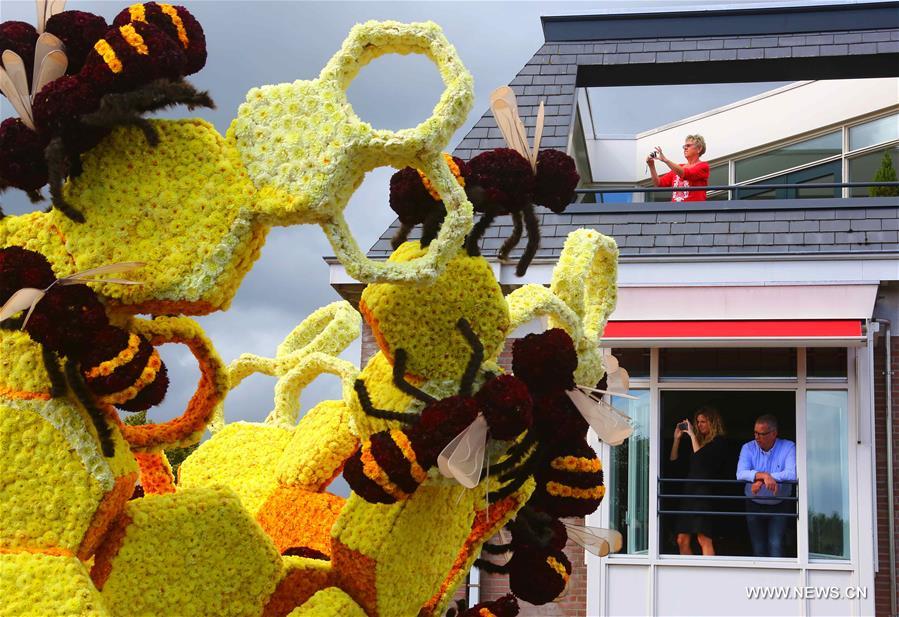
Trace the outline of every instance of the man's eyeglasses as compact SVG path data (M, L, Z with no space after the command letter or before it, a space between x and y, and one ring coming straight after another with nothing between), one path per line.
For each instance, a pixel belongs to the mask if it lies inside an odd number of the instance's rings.
M685 144L681 147L684 149L687 149L693 146L695 144Z
M763 437L775 431L771 430L768 430L770 431L762 432L754 431L754 436L757 437Z

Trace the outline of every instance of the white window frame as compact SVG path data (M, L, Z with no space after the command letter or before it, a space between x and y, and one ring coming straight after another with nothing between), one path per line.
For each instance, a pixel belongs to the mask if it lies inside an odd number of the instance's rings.
M743 379L706 381L672 380L659 381L659 348L654 346L651 350L649 378L631 379L630 390L650 390L650 404L648 433L650 437L648 499L648 550L646 554L612 554L604 558L615 564L666 565L713 567L742 567L808 570L833 570L857 571L859 567L860 525L854 524L859 521L857 474L857 450L853 447L858 441L860 419L856 376L857 348L847 348L847 378L843 380L806 378L806 347L797 347L797 379L775 380ZM746 391L795 391L796 434L798 489L797 558L763 558L736 556L685 556L660 553L658 503L658 480L660 468L660 435L659 416L661 391L671 390ZM849 419L846 438L850 450L848 475L850 544L848 559L810 559L808 552L808 496L807 477L806 401L808 390L847 390ZM610 527L610 499L604 499L599 510L587 524ZM591 431L591 443L598 449L603 466L608 468L611 460L611 447L596 440Z

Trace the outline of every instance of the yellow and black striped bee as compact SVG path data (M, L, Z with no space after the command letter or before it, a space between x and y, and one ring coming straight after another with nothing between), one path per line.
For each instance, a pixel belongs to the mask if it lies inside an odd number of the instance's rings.
M142 115L176 104L184 104L190 109L201 106L212 107L213 103L207 93L198 91L183 79L203 68L206 58L205 38L200 24L184 7L150 2L132 6L122 11L100 37L96 35L106 22L102 18L79 11L65 11L52 16L47 22L45 34L59 47L54 54L73 53L72 61L61 66L69 72L49 81L36 92L15 98L28 103L21 119L6 120L0 128L0 187L11 186L26 191L34 199L40 199L39 190L48 183L53 205L75 221L83 221L83 216L64 200L62 186L67 177L77 177L81 172L80 155L95 146L112 128L122 125L140 126L151 146L159 141L152 124ZM17 53L34 53L37 30L24 31L21 22L0 23L0 47L17 44Z
M111 405L126 411L141 411L159 403L164 398L168 384L167 371L156 349L143 337L110 324L104 306L88 286L58 280L46 258L39 253L15 246L0 248L0 318L26 310L16 304L23 291L38 290L44 292L33 300L24 319L2 323L5 328L21 328L36 342L42 345L44 363L52 385L51 396L60 398L70 389L89 413L96 427L104 455L113 456L113 446L106 418L99 405ZM61 368L61 359L66 359L65 368Z
M425 406L420 415L375 409L363 382L359 380L355 385L360 404L366 414L383 419L399 421L409 427L375 433L361 445L344 467L344 476L354 491L368 501L375 503L392 503L407 498L426 480L428 470L436 465L438 456L451 441L482 413L493 438L510 441L525 432L531 423L531 400L525 385L512 376L486 375L486 380L477 393L472 393L475 379L484 357L484 349L468 322L461 318L456 325L473 350L461 380L459 394L438 400L405 380L406 352L400 348L394 352L393 381L397 388L423 402Z

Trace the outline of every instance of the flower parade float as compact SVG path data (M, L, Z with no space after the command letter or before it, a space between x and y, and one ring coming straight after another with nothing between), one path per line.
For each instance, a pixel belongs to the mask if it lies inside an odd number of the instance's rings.
M614 548L615 536L562 522L595 511L604 493L600 461L586 441L587 428L608 412L579 387L597 385L604 373L598 338L615 304L617 249L612 239L587 229L569 236L549 287L527 284L504 296L490 264L479 254L478 240L496 216L509 214L516 224L503 256L528 232L528 245L517 269L524 273L540 239L533 206L564 210L579 179L567 155L522 143L513 97L501 91L494 104L510 146L465 162L441 153L473 104L472 79L439 28L431 23L369 22L356 27L316 79L252 89L224 137L203 120L149 120L144 114L172 105L209 106L213 101L183 79L202 68L206 57L203 29L185 8L151 2L126 7L113 20L40 2L38 27L20 22L0 23L1 87L19 115L0 124L0 188L23 190L38 201L46 188L52 208L0 221L0 615L414 616L442 614L473 563L509 575L511 595L472 607L450 608L455 615L517 615L517 599L545 604L563 592L572 566L561 549L571 536L601 553ZM257 256L272 225L319 224L348 273L367 285L357 310L345 301L323 307L302 321L269 358L244 354L227 367L192 317L226 309ZM421 53L436 63L446 88L432 116L416 127L396 132L374 129L357 118L344 93L361 67L384 53ZM367 171L386 164L396 168L389 200L404 226L386 263L368 260L350 233L342 211ZM122 418L160 403L171 375L155 348L173 342L187 345L200 365L201 379L183 414L160 424L127 425ZM272 413L262 423L226 422L227 393L255 372L277 377ZM300 412L302 388L324 372L340 377L343 396ZM336 356L358 335L365 318L380 349L361 370ZM497 358L512 330L538 317L547 317L549 329L515 342L511 374L501 370ZM163 449L197 443L208 428L213 435L182 463L177 484ZM353 489L347 499L328 492L328 485L341 473ZM421 224L422 239L407 241L410 229ZM504 528L509 542L487 543ZM473 230L473 209L483 214Z

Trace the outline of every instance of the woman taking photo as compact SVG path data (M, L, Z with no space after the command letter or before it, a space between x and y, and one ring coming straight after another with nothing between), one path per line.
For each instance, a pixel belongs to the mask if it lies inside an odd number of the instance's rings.
M701 495L711 495L717 493L715 485L689 481L722 478L722 470L727 467L727 444L724 438L725 431L719 412L711 407L705 406L697 410L692 425L689 419L685 419L678 423L674 431L674 440L670 456L670 462L678 460L682 438L686 435L690 442L689 469L684 493L697 496L683 499L683 510L694 511L713 511L719 509L715 499L703 499ZM686 514L677 516L675 523L676 539L680 554L692 555L691 536L695 534L703 555L715 555L713 537L716 524L716 516Z

